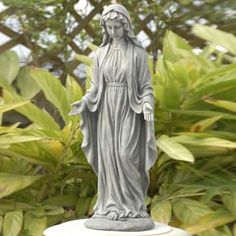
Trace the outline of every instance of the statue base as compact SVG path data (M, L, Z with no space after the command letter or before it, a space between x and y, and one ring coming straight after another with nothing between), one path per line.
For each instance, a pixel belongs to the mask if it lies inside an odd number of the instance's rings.
M84 219L86 220L77 220L71 221L54 226L51 227L45 230L43 234L45 236L76 236L80 235L87 236L190 236L186 231L179 229L160 223L155 223L153 229L144 231L129 232L125 231L112 231L98 230L90 229L85 227L85 222L89 219Z
M119 221L115 221L104 218L91 218L86 221L85 222L85 226L88 228L99 230L119 231L141 231L150 230L154 228L154 223L152 219L150 218L130 218L125 220Z

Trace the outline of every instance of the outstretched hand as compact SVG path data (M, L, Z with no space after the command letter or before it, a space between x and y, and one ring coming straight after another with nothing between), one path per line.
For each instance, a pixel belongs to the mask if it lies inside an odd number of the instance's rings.
M143 106L144 120L149 121L153 121L154 119L153 109L150 103L146 102L145 102Z
M68 115L73 116L80 114L84 109L85 107L85 102L82 100L79 101L71 104L73 107L71 111L70 111Z

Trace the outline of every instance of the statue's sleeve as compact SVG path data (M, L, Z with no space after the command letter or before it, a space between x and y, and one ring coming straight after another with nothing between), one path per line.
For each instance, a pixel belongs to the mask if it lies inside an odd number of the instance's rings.
M147 58L147 54L145 50L142 50L139 55L138 64L138 68L139 74L138 72L139 84L139 93L141 100L142 104L146 102L149 102L153 107L154 103L153 90L151 84L151 77L148 66Z
M88 97L92 95L90 94L96 93L98 90L98 80L97 82L98 78L97 79L98 71L98 65L97 54L95 51L95 55L93 57L92 69L93 71L92 75L93 75L90 85L90 87L86 92L85 96Z
M99 78L98 61L98 56L96 51L95 54L93 58L93 66L92 64L93 70L93 77L91 81L91 85L89 89L87 91L83 99L86 103L89 110L91 111L95 111L97 108L98 95L98 91L99 83L98 85Z

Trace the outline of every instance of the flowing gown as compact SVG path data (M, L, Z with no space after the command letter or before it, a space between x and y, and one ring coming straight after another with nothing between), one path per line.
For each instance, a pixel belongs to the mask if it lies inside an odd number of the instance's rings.
M144 203L145 191L142 187L143 176L145 175L143 165L142 158L145 154L142 137L145 136L144 122L143 114L137 114L131 108L129 102L126 74L125 72L128 65L123 64L126 48L110 48L103 67L103 75L105 83L105 87L104 96L101 102L98 113L97 129L98 166L99 170L98 175L98 199L94 209L95 211L94 217L104 216L109 212L114 211L119 215L119 219L130 217L142 217L142 212L146 212L146 207Z

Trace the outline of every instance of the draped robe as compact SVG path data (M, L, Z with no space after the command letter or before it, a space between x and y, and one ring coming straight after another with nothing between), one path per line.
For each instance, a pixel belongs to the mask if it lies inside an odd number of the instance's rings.
M93 66L93 79L91 83L91 87L87 92L83 99L86 104L86 108L81 113L81 130L84 136L84 139L82 144L82 148L90 165L98 176L98 179L101 171L106 171L99 166L99 160L102 156L98 158L98 134L100 127L98 127L98 120L99 110L104 97L104 92L106 88L106 84L104 80L104 76L103 72L104 64L110 45L108 44L99 48L94 55ZM126 50L126 54L124 58L125 72L126 76L127 86L129 105L133 112L140 115L143 111L143 104L147 102L154 106L153 91L151 85L151 80L148 68L145 50L139 46L129 42ZM153 121L145 121L143 118L141 126L143 130L141 139L143 142L140 148L142 155L138 161L140 162L139 172L142 177L139 187L145 197L146 196L149 183L149 170L154 163L157 157L157 153L154 134L154 125ZM106 186L98 185L98 192L107 191ZM99 208L99 194L95 210L95 215ZM116 179L117 183L122 180ZM137 199L132 199L135 201L140 201ZM137 176L133 176L134 180ZM108 212L103 213L107 214Z

